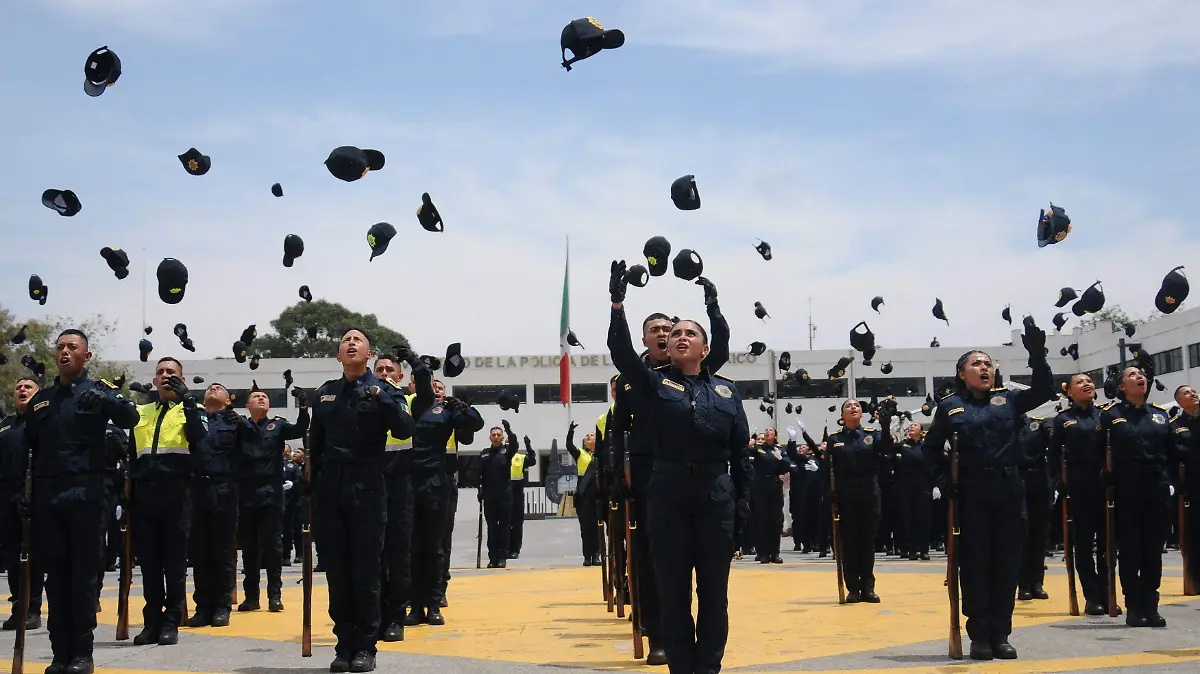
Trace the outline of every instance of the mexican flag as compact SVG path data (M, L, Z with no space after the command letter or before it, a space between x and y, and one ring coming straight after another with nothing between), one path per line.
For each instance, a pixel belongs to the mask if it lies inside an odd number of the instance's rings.
M564 271L564 280L561 306L560 329L560 401L565 407L570 401L570 360L568 334L570 330L569 323L569 238L568 240L567 256Z

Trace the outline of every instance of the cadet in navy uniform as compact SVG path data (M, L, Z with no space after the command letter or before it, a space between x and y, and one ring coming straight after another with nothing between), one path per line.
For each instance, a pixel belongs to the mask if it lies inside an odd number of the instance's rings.
M15 413L0 421L0 510L0 544L2 548L10 593L14 599L10 617L3 622L2 629L8 631L17 629L19 609L17 604L22 596L20 556L23 530L22 510L28 454L25 432L29 402L39 390L39 384L28 377L17 380L13 394ZM45 578L38 555L31 555L30 588L26 629L32 630L42 627L41 611L43 588Z
M320 532L317 541L329 588L329 612L337 642L330 672L373 671L380 626L381 557L383 549L387 509L383 470L385 443L389 432L401 439L412 437L414 424L401 391L392 384L378 379L366 366L372 356L369 338L359 329L350 329L341 338L337 359L343 368L343 377L326 382L318 389L311 424L309 448L314 478L314 517Z
M931 461L945 462L944 446L956 437L960 466L957 490L960 505L961 592L972 659L1016 659L1017 653L1009 642L1022 543L1026 525L1024 485L1019 473L1020 448L1018 441L1022 414L1055 397L1053 375L1046 359L1045 333L1028 318L1022 340L1028 354L1032 375L1031 388L1018 392L992 386L997 376L990 356L983 351L968 351L956 363L955 392L940 402L922 448Z
M1181 434L1181 439L1187 447L1186 454L1179 459L1187 466L1186 493L1181 495L1192 503L1200 504L1200 396L1194 387L1187 385L1176 388L1174 399L1183 411L1175 420L1177 429L1182 428L1188 429L1186 435ZM1188 532L1182 534L1188 536L1189 548L1189 572L1194 580L1200 578L1200 550L1195 546L1200 545L1200 515L1194 514L1188 518Z
M381 639L386 642L403 641L405 610L410 601L411 585L413 514L412 455L412 437L401 440L389 434L385 446L385 457L383 467L387 497L387 516L381 578ZM388 354L382 354L376 358L373 371L377 378L399 385L404 376L399 367L399 358ZM411 413L415 392L404 396ZM418 360L415 367L425 367Z
M593 566L599 564L599 555L598 551L599 535L597 509L599 498L597 494L597 480L598 468L595 460L596 442L596 433L588 433L583 440L582 447L577 447L574 442L574 435L577 424L572 421L569 426L566 441L567 450L576 463L577 480L575 491L575 500L581 535L583 559L583 566Z
M639 523L648 523L649 483L652 476L657 434L653 419L653 405L635 393L630 385L618 376L614 386L614 403L611 410L613 422L612 428L608 428L609 450L614 452L621 474L615 477L618 482L618 489L622 489L624 460L627 451L630 461L630 482L636 518ZM662 632L658 585L651 559L649 526L639 526L632 536L635 558L646 561L635 565L638 578L639 607L644 633L648 641L646 664L654 666L667 664L666 653L660 642ZM717 372L729 360L729 325L720 311L716 286L703 276L695 282L703 288L711 335L708 354L704 362L711 372ZM669 316L662 313L651 313L642 322L642 343L646 350L644 361L650 368L670 364L666 345L672 324ZM603 451L601 438L597 438L596 446Z
M283 450L287 440L303 438L308 429L310 414L303 389L295 386L290 393L297 401L299 410L296 424L278 416L268 417L270 403L267 394L260 390L252 390L246 403L250 418L244 426L242 455L238 468L238 544L241 550L244 572L244 600L238 607L238 611L251 611L260 609L260 567L266 567L268 606L270 612L282 611L281 591L282 541L284 499L283 478Z
M1165 627L1167 622L1158 612L1163 553L1168 523L1168 463L1177 461L1186 454L1185 443L1188 429L1170 422L1166 409L1147 401L1152 374L1134 366L1124 368L1118 387L1119 402L1101 411L1101 426L1111 447L1113 458L1113 474L1104 476L1106 480L1115 482L1116 500L1118 569L1126 603L1126 625L1133 627Z
M1023 457L1020 468L1025 486L1025 495L1028 526L1022 553L1018 578L1018 599L1025 602L1034 599L1045 600L1050 597L1044 588L1046 551L1049 541L1051 508L1054 501L1047 456L1047 450L1051 440L1052 422L1044 417L1027 415L1020 436Z
M907 552L909 561L929 560L929 537L931 526L932 493L934 488L932 465L921 450L922 428L919 423L912 423L907 430L905 439L895 447L895 471L898 512L899 545L902 552Z
M755 524L757 561L764 564L770 563L783 564L780 548L783 526L783 494L781 477L796 468L779 446L777 440L777 431L773 428L767 428L762 435L762 440L751 449L751 460L753 469L751 517Z
M1072 522L1070 533L1076 571L1085 599L1085 614L1095 616L1107 614L1107 564L1106 560L1105 495L1101 477L1104 466L1103 436L1100 432L1101 411L1095 403L1095 386L1090 376L1083 373L1072 375L1067 388L1069 406L1055 417L1048 455L1048 463L1060 494L1069 495L1068 506ZM1062 461L1065 457L1067 467L1067 483L1062 483Z
M719 673L728 635L728 578L734 551L734 509L748 510L751 468L746 452L750 434L741 398L733 381L711 374L702 364L709 351L703 327L688 319L674 324L667 338L672 365L651 369L633 349L623 305L627 285L624 262L613 262L610 279L611 314L608 343L615 364L633 393L652 410L655 434L653 472L648 489L648 521L652 557L659 587L662 616L661 636L671 674ZM691 613L693 569L699 602L695 622Z
M440 613L443 571L442 556L442 534L447 510L450 506L450 482L446 474L447 445L453 433L473 434L485 425L479 412L459 399L445 396L444 383L432 379L432 372L419 359L411 358L412 375L417 390L413 408L414 419L412 473L414 507L412 545L412 590L410 614L404 620L406 625L445 625L445 619ZM502 535L507 540L507 529Z
M238 489L236 473L241 457L244 436L248 434L245 419L230 407L230 393L221 383L211 383L205 391L203 403L208 423L208 432L193 456L193 518L189 541L195 588L193 596L195 611L186 623L188 627L229 626L233 587L236 581L235 539L238 517Z
M827 443L830 465L835 477L835 488L827 494L828 501L838 504L840 517L838 552L841 556L847 592L846 603L866 602L877 603L881 600L875 592L874 559L874 546L881 513L881 492L878 480L880 469L880 456L892 453L894 442L889 428L895 405L894 399L883 401L878 412L881 428L877 430L862 429L862 406L856 399L849 399L841 405L843 429L829 436Z
M85 333L70 328L59 335L55 345L55 357L59 373L54 385L39 392L28 404L25 440L34 453L34 485L35 551L47 575L48 624L53 661L45 670L51 674L91 672L96 613L95 609L97 570L103 559L103 534L107 515L104 490L107 422L132 429L139 419L133 402L122 398L113 384L91 381L84 366L92 359Z
M487 523L487 542L489 562L486 568L506 568L507 550L510 534L512 510L510 479L512 458L519 450L519 442L507 420L502 420L503 430L493 427L490 432L491 446L481 451L481 487L479 495L484 504L484 512ZM502 443L506 434L508 443Z
M512 511L510 525L510 538L507 559L518 559L523 541L525 499L524 494L525 486L528 482L528 469L537 465L537 454L532 448L531 443L528 436L524 436L525 450L514 455L510 469L510 479L513 496Z

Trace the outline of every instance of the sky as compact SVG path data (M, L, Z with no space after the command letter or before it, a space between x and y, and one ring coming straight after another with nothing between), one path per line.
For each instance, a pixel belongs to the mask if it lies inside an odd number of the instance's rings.
M1001 309L1050 325L1059 288L1102 281L1109 303L1146 317L1163 275L1175 266L1200 264L1200 39L1200 3L1166 0L881 1L718 0L441 0L435 3L206 0L17 0L0 6L0 54L9 66L0 77L0 304L22 317L102 315L118 328L95 349L110 359L135 359L143 321L156 328L157 354L175 353L170 327L184 321L201 357L226 356L246 324L263 332L303 285L406 334L419 352L437 353L456 340L466 355L555 353L568 237L571 325L589 352L605 351L610 261L642 262L642 244L653 234L700 253L732 328L734 350L760 340L775 348L805 348L811 307L815 348L847 348L850 328L866 319L882 348L991 345L1011 340ZM702 289L667 274L629 292L627 306L635 321L649 312L704 317ZM557 37L570 20L591 15L626 34L626 44L563 70ZM322 165L330 150L342 144L379 149L388 157L385 168L351 184L336 180ZM82 68L88 53L105 44L121 57L124 74L101 98L84 95ZM156 297L154 271L164 256L180 258L191 272L184 301L168 306ZM1035 220L1050 201L1067 209L1075 228L1064 243L1038 249ZM39 203L46 188L73 189L84 203L80 214L64 219ZM669 199L670 183L694 173L703 207L680 212ZM383 220L400 231L385 254L369 263L366 229ZM430 192L445 221L444 233L426 233L414 217L422 192ZM132 258L130 277L117 281L98 252L103 246L122 247ZM213 158L209 174L191 177L175 157L194 146ZM281 265L283 238L291 232L303 237L307 249L290 270ZM51 288L44 308L26 296L32 272ZM931 317L934 298L942 298L950 325ZM754 251L760 239L774 248L769 263ZM754 318L755 301L767 307L770 319ZM886 298L880 314L869 309L874 295Z

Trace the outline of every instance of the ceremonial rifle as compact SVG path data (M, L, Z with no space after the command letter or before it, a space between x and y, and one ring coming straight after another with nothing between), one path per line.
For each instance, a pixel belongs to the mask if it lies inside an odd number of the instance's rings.
M313 581L313 536L312 532L313 516L312 494L313 490L313 462L307 447L307 437L301 439L305 460L305 491L303 499L305 511L305 520L302 530L304 555L302 569L303 597L302 624L302 657L312 657L312 603ZM236 565L235 567L235 589L236 587Z
M1115 487L1112 482L1113 478L1113 456L1111 444L1111 431L1106 431L1105 463L1106 477L1105 498L1106 502L1105 517L1105 561L1107 569L1107 593L1108 613L1109 617L1117 617L1116 584L1115 524Z
M622 548L623 537L619 532L625 529L621 521L620 506L616 484L616 459L614 449L611 443L606 449L606 462L610 479L607 485L607 511L609 548L610 554L609 581L613 600L618 618L625 618L624 608L626 600L622 579L626 565Z
M950 492L947 504L947 530L946 543L947 565L946 582L950 606L949 658L961 661L963 657L960 622L959 572L957 554L957 543L961 532L958 515L958 497L959 467L958 436L956 432L952 435L950 463Z
M132 458L128 449L123 464L123 504L122 521L120 527L123 542L118 595L118 618L115 639L121 641L129 639L129 597L132 580L132 568L134 563L132 517Z
M837 498L835 472L832 453L828 453L830 467L829 472L830 492L833 496L830 500L830 504L832 520L832 547L836 570L839 600L839 604L846 604L844 576L841 552L839 542L839 529L840 515Z
M1183 568L1183 592L1185 596L1193 596L1197 594L1194 584L1194 579L1189 571L1189 561L1191 552L1188 537L1188 517L1190 510L1190 502L1188 497L1187 470L1186 465L1181 462L1179 468L1180 484L1179 488L1178 523L1178 536Z
M482 483L477 489L478 512L477 531L477 547L476 568L481 570L482 564L483 526L484 518L482 492Z
M1064 559L1066 567L1069 591L1069 612L1071 616L1080 616L1076 588L1074 554L1072 542L1072 530L1073 520L1070 507L1070 486L1068 480L1067 449L1064 443L1062 452L1060 469L1061 475L1061 482L1063 491L1060 502L1064 551Z
M632 488L631 465L627 449L623 458L624 468L624 477L628 492L628 496L625 500L625 534L626 556L626 571L628 578L628 589L633 637L633 650L635 659L641 660L644 656L642 627L641 622L640 596L637 578L637 564L633 543L633 537L637 529L638 525Z
M17 621L12 664L12 674L23 674L26 627L30 597L31 566L32 522L31 516L33 477L33 449L27 451L27 463L23 496L24 504L22 511L22 534L19 557L19 577L20 587L17 599Z

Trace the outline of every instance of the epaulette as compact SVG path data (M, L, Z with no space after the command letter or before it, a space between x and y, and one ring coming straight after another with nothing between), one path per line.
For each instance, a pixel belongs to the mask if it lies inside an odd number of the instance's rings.
M338 379L330 379L332 380L328 380L322 384L319 388L323 388L331 385L340 380Z
M1032 415L1032 414L1028 416L1031 420L1042 421L1043 421L1049 418L1050 417Z
M1161 405L1155 403L1151 403L1151 406L1168 413L1169 409L1168 408Z
M120 387L117 386L108 380L106 379L100 379L99 381L103 384L109 388L113 390L119 390Z
M1109 409L1116 405L1119 401L1116 400L1105 403L1097 404L1098 409L1104 411Z
M722 375L718 373L715 373L711 375L715 378L734 383L734 381L732 378Z
M389 379L384 379L383 381L387 382L395 388L398 389L402 388L401 384L398 382L393 381Z
M666 364L650 368L654 371L661 371L671 367L671 366L670 362Z
M1000 387L994 387L990 389L990 392L994 392L1007 391L1007 387L1003 386L998 386Z

